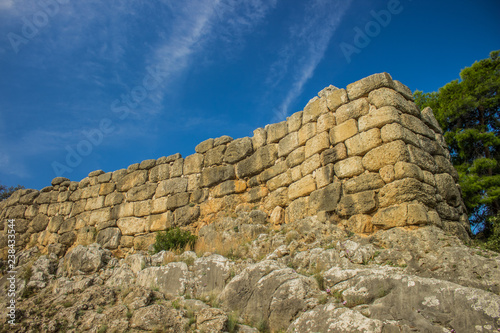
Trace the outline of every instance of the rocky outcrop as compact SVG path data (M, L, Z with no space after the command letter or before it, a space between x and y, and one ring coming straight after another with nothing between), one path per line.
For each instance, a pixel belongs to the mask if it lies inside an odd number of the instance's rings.
M386 73L373 75L351 84L345 89L330 87L309 102L302 111L293 114L284 121L256 129L253 136L234 140L227 136L206 140L195 147L195 153L184 158L179 154L141 162L113 172L94 171L78 183L62 177L53 178L52 185L40 190L19 190L0 204L0 219L15 219L18 250L38 245L42 253L53 253L61 257L71 248L96 242L120 256L147 249L154 241L154 232L178 225L196 232L212 223L222 214L229 215L256 207L264 213L262 223L271 223L277 228L286 223L293 223L307 216L317 215L324 222L340 224L352 232L366 234L401 226L418 227L426 225L435 225L464 239L468 239L469 225L457 182L458 175L450 162L449 153L440 128L430 109L421 110L413 103L411 91ZM0 230L0 253L5 259L7 241L6 228L3 224Z

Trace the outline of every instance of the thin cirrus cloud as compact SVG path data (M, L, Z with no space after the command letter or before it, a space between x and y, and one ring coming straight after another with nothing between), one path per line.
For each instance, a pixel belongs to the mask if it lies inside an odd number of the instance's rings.
M290 106L302 92L304 86L313 76L316 68L322 60L327 49L330 41L352 1L336 2L325 0L316 0L306 8L302 20L291 26L287 43L282 49L280 53L280 58L271 65L270 73L266 81L267 84L274 87L282 84L285 79L292 83L287 87L287 91L278 106L274 111L273 121L279 121L284 120L290 111Z

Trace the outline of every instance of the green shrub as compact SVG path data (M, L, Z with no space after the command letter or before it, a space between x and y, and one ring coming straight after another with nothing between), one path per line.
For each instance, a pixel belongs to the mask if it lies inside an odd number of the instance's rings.
M177 227L175 228L171 228L165 231L161 231L157 233L156 237L156 241L154 245L154 253L157 253L163 250L167 251L170 250L183 250L188 244L192 248L194 248L194 245L197 239L197 236L191 234L190 231L182 230Z

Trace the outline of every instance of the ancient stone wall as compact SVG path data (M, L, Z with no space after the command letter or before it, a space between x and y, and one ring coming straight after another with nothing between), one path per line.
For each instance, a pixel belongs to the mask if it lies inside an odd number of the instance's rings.
M196 231L220 217L242 210L258 209L266 213L266 222L278 226L283 223L292 223L304 217L314 215L326 223L339 223L355 233L372 233L386 228L432 224L466 238L469 226L459 187L457 173L450 162L449 153L440 128L430 108L420 110L412 101L412 91L386 73L373 75L351 84L346 89L326 88L307 104L304 110L293 114L285 121L254 130L254 136L234 140L227 136L206 140L195 147L195 154L182 158L180 154L144 161L114 172L95 171L79 182L59 177L52 180L52 185L41 190L19 190L0 204L2 225L0 232L0 247L5 257L7 249L6 219L15 219L17 246L21 248L37 245L43 250L62 255L71 247L97 242L107 248L124 252L145 249L154 242L155 232L174 226L186 227Z

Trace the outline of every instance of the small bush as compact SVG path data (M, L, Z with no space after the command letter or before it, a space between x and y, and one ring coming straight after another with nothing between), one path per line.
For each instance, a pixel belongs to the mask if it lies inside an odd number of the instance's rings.
M163 231L158 232L156 236L156 241L154 245L154 253L157 253L163 250L167 251L172 250L183 250L188 244L190 248L194 248L197 238L197 236L193 235L188 230L182 230L177 227L176 228L172 228L162 232Z

